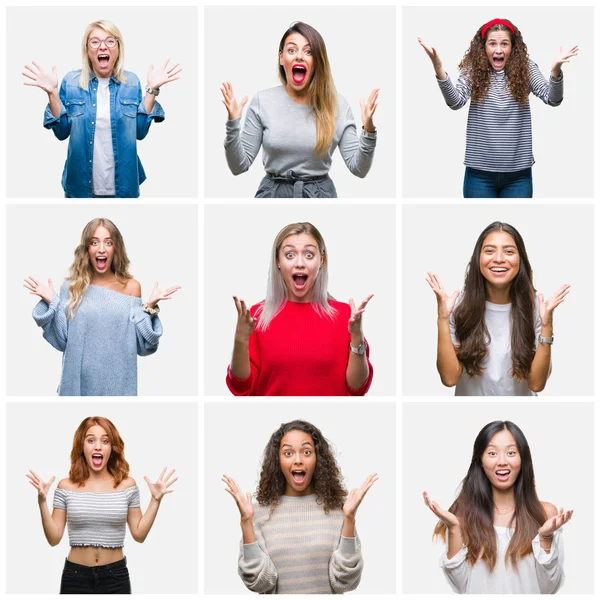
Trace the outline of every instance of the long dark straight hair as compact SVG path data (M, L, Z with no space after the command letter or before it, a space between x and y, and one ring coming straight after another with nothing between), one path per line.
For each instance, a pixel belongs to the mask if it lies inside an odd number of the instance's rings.
M509 561L516 567L518 561L532 552L531 542L536 537L538 530L546 521L546 514L542 504L537 496L532 458L527 440L519 427L510 421L495 421L488 424L480 431L475 440L471 462L467 475L462 481L461 492L448 510L459 518L462 540L468 550L467 561L472 565L480 559L485 561L491 571L495 568L497 557L497 547L494 526L494 507L492 486L483 469L482 457L493 436L505 429L511 433L515 440L521 460L521 468L514 485L515 509L510 525L514 525L515 529L509 544L505 558L505 564ZM434 530L434 534L446 540L447 526L440 520Z
M487 226L479 236L465 274L465 280L462 300L454 310L455 333L460 345L456 356L470 376L483 374L482 364L488 353L489 333L485 323L486 282L480 270L480 256L485 239L491 232L504 231L511 235L515 242L519 257L519 271L510 284L511 316L511 345L512 369L510 375L518 382L529 376L535 352L535 325L534 321L535 291L533 284L533 275L523 239L518 231L512 225L497 221Z

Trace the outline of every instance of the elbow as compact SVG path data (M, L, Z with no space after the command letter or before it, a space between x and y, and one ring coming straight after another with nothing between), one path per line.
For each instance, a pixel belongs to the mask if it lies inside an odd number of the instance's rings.
M449 388L454 387L458 384L459 378L457 377L451 376L449 377L444 375L440 375L441 381L444 386Z
M132 537L136 543L143 544L147 537L147 534L142 535L140 534L135 533L135 535L132 531Z
M541 382L529 381L528 382L528 387L531 391L535 393L539 393L541 392L545 389L546 381Z
M364 171L354 171L353 174L357 177L361 179L364 179L368 173L368 170Z

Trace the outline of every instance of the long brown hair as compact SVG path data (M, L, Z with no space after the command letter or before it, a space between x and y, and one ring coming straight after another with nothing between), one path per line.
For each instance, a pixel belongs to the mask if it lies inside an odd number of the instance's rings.
M338 105L337 93L332 76L325 43L319 32L311 26L302 22L294 22L282 36L279 46L279 57L282 54L287 37L293 33L299 33L307 39L310 45L313 59L314 72L307 89L307 103L315 116L317 133L317 141L314 153L318 157L326 154L330 146L334 134ZM280 80L284 85L288 84L284 68L278 61L278 70Z
M274 510L280 502L286 488L286 481L280 466L280 443L285 434L295 430L304 432L311 436L315 447L316 463L312 481L317 499L317 503L322 504L325 512L343 507L347 492L342 482L342 474L328 442L319 429L312 424L301 420L296 420L283 424L273 433L265 449L262 467L256 497L260 505L267 506Z
M485 280L480 270L480 255L485 238L491 233L497 231L504 231L514 238L519 257L519 271L510 286L511 312L511 345L512 369L510 375L518 382L529 376L535 352L535 325L534 321L535 291L533 284L533 275L523 239L518 231L512 226L497 220L484 229L477 240L472 256L466 270L463 297L454 311L455 334L460 346L457 351L457 357L469 376L481 375L483 371L483 362L488 353L489 333L485 323L486 295Z
M495 24L487 29L484 37L480 34L484 26L480 27L471 41L470 46L464 55L459 65L459 69L463 70L472 86L471 98L473 102L484 101L490 85L492 69L486 53L485 46L489 33L495 31L504 31L509 34L511 42L511 52L504 69L506 83L512 97L523 105L527 103L530 90L529 83L529 59L527 47L518 28L506 19L502 19L512 25L514 29L514 34L505 24Z
M519 560L532 553L532 540L536 537L538 530L546 521L546 514L542 504L537 496L532 458L528 443L521 429L511 421L496 421L488 424L479 432L474 443L471 463L467 474L462 483L461 491L449 511L459 518L462 540L467 549L467 560L472 566L481 558L493 571L497 560L497 547L494 526L494 506L492 486L483 469L482 456L494 435L505 429L511 433L515 440L521 460L521 468L514 485L515 509L510 525L514 525L514 530L505 557L505 563L511 562L515 568ZM434 530L434 535L446 540L447 526L440 520Z
M128 270L130 262L127 255L122 235L116 225L110 220L106 218L95 218L86 225L81 235L81 240L74 253L74 260L70 268L69 279L71 283L69 287L69 299L66 306L68 318L72 319L93 279L94 271L89 257L88 250L97 227L104 226L110 233L113 244L114 252L111 264L111 270L119 281L124 282L132 277Z
M106 431L111 445L111 454L108 460L107 469L114 479L115 488L129 476L129 465L124 456L124 443L117 429L109 419L99 416L91 416L83 420L77 429L74 435L71 453L71 464L69 475L70 481L82 487L90 475L89 468L84 456L83 448L87 432L91 427L98 425Z

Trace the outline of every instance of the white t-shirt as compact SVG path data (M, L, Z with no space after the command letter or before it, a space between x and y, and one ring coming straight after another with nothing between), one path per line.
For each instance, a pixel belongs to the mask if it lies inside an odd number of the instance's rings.
M483 375L469 376L464 369L455 391L455 396L534 396L538 394L530 390L526 380L517 381L509 376L512 368L511 343L511 304L495 304L486 301L485 321L490 337L487 356L483 362ZM535 337L535 344L537 349L537 339L541 331L541 322L538 312L537 305L534 301ZM455 335L454 311L450 319L450 330L452 341L455 346L461 345Z
M115 192L114 173L115 169L111 126L109 78L98 78L96 122L95 126L93 158L93 195L114 196Z

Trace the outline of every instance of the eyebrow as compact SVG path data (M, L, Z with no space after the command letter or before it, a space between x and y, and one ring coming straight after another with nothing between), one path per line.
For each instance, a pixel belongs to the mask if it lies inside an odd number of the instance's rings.
M317 246L313 244L308 244L304 246L305 250L307 248L317 248ZM296 247L290 244L287 245L283 247L283 249L287 248L296 249Z
M515 248L516 250L516 245L512 244L501 245L502 248ZM484 248L496 248L499 246L492 244L487 244L482 247Z
M96 236L92 237L92 240L99 240L101 239L108 240L113 238L110 236L108 236L104 238L94 237Z
M490 444L486 447L489 448L498 448L498 446L491 444ZM510 444L506 446L508 448L513 447L518 448L516 444Z
M307 445L312 447L312 443L308 441L304 441L306 442L302 442L301 446L303 446ZM290 444L285 443L281 447L282 450L286 446L291 448L294 447Z

